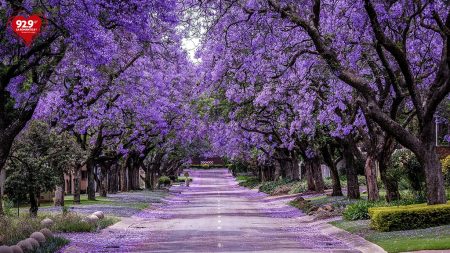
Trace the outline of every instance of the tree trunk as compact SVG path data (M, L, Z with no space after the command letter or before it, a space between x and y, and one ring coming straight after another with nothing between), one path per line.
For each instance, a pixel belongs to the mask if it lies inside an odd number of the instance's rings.
M152 190L152 173L150 169L150 166L146 166L145 169L145 178L144 180L145 184L145 188L151 190Z
M356 168L353 154L350 148L346 145L343 149L343 156L345 160L347 177L347 197L351 199L359 199L360 197L359 185L357 175L357 170Z
M332 196L343 196L342 189L340 182L339 173L333 158L329 149L327 145L321 149L325 164L327 165L330 170L330 172L332 180Z
M428 143L424 152L420 157L418 156L419 161L422 165L424 169L425 173L427 189L427 202L429 205L438 204L442 204L447 203L444 184L443 175L440 162L438 156L435 151L435 147L434 143Z
M76 204L80 204L81 185L81 169L82 169L81 165L77 165L75 168L74 173L74 192L73 194L74 198L73 203Z
M312 161L313 160L307 159L305 161L305 165L307 184L307 190L310 191L315 191L316 189L315 183L314 181Z
M100 168L100 174L99 193L101 197L107 197L108 186L107 181L108 183L107 170L106 165L103 164Z
M120 190L121 192L125 192L128 191L128 185L127 174L128 174L127 170L127 166L121 166L120 171Z
M379 199L379 190L377 185L376 170L376 159L374 155L370 154L368 154L366 159L365 168L365 173L367 185L368 199L370 201L378 201Z
M299 180L300 176L299 171L300 170L299 165L298 159L295 157L291 160L292 166L292 170L293 180Z
M54 206L64 206L65 184L64 176L64 172L61 172L60 174L59 183L56 187L54 201Z
M108 171L108 193L114 194L117 193L118 189L118 165L119 164L115 163L114 164L113 163Z
M29 192L30 209L29 210L30 217L37 217L38 207L38 200L36 195L34 191L34 189L30 189Z
M325 188L322 172L320 164L320 160L316 155L313 159L312 157L311 169L313 176L315 187L315 191L320 193L323 192L324 192Z
M156 174L152 169L151 174L150 181L151 179L150 188L151 190L155 190L157 186L157 178Z
M278 162L274 162L274 175L273 179L274 181L279 179L279 178L281 175L281 170L280 166Z
M0 199L0 216L2 216L4 215L3 206L3 195L5 179L6 179L5 171L6 170L2 169L1 164L0 167Z
M94 167L95 165L93 160L90 158L86 164L88 177L88 184L87 188L88 200L95 200L96 189L95 184L95 177L94 172L95 174Z
M6 163L14 138L8 138L8 136L2 136L2 129L0 129L0 173L5 173L4 166ZM4 216L3 201L3 193L0 189L0 216ZM4 189L4 187L5 181L0 180L1 188Z

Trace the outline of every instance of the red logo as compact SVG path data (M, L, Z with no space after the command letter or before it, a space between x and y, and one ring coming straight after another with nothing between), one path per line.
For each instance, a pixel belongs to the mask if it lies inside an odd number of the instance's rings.
M14 16L11 21L11 25L13 29L13 30L18 36L22 38L27 46L30 46L32 42L37 36L40 32L42 24L42 19L37 15L33 15L26 18L23 16Z

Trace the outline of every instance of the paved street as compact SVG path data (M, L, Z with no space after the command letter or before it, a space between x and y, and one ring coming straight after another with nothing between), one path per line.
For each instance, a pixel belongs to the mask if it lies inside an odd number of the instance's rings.
M340 240L339 236L333 236L315 223L305 222L304 215L296 209L283 204L287 201L274 200L254 191L239 187L233 177L225 170L195 170L190 173L193 180L190 188L182 187L173 187L171 196L167 198L166 203L153 209L148 209L131 217L125 218L117 224L97 234L72 234L68 236L74 241L62 252L212 252L358 252L350 244Z

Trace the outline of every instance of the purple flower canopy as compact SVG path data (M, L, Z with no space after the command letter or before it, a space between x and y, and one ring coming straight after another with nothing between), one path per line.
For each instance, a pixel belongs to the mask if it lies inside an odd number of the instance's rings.
M0 54L4 64L20 59L20 63L10 68L11 75L1 87L7 92L14 110L34 110L34 118L55 122L58 128L75 134L90 136L89 145L94 145L99 134L104 137L105 151L127 156L131 153L145 154L150 146L176 151L182 155L185 162L198 153L214 154L235 159L255 159L261 162L269 161L280 150L302 150L308 155L313 155L323 138L342 138L354 134L366 135L370 131L367 121L368 115L386 131L380 120L385 115L393 125L398 121L397 116L412 112L425 119L441 101L447 101L446 94L428 92L448 87L448 64L442 64L447 35L444 28L450 8L442 1L373 2L369 1L321 1L320 6L314 6L314 1L300 2L267 0L198 2L190 0L150 1L136 0L119 3L104 0L92 1L23 1L21 9L14 8L5 1L0 0L4 17L19 13L40 12L49 21L32 47L19 46L10 28L3 35ZM201 36L201 43L196 54L202 60L198 63L191 62L182 46L182 38ZM37 52L39 45L46 49ZM4 26L7 18L1 17Z

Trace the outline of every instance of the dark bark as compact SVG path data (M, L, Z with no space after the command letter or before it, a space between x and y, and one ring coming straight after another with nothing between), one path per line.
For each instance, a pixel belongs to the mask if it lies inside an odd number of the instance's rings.
M332 180L332 196L343 196L342 189L339 176L338 170L331 153L329 149L328 145L326 145L321 149L325 164L327 165L330 170L330 172Z
M307 157L305 160L306 175L307 181L307 186L309 191L323 192L325 189L325 185L323 179L322 172L320 166L320 159L316 156L312 157Z
M312 162L310 159L306 159L305 162L305 167L307 183L307 190L310 191L315 191L316 189L316 188L313 175L313 169Z
M86 164L87 170L87 176L88 181L87 190L88 200L94 200L96 199L95 194L96 194L95 179L95 166L94 162L92 158L89 158Z
M292 158L291 162L292 166L292 170L293 180L299 180L300 176L300 172L299 163L298 159L295 157L293 158Z
M315 185L315 191L320 193L325 191L325 186L324 182L321 168L320 161L319 157L315 156L312 160L311 166L312 168L313 177Z
M74 170L74 194L73 192L74 198L73 203L76 204L80 204L81 186L81 169L82 169L81 165L77 165Z
M108 172L108 193L114 194L117 193L119 187L118 184L118 176L119 178L118 171L118 164L116 163L114 163L110 168Z
M367 185L368 199L370 201L378 201L379 199L379 191L377 183L376 172L376 159L374 155L372 154L368 154L365 165L365 173Z
M30 190L28 196L29 194L30 207L29 211L30 217L37 217L38 207L39 204L37 195L36 194L34 191L35 190Z
M360 197L359 185L357 175L357 169L356 167L354 155L350 146L350 144L346 143L343 148L343 156L345 160L345 166L347 178L347 197L351 199L359 199Z
M385 187L386 191L386 196L385 198L387 202L395 201L400 199L400 193L398 188L398 184L397 180L394 179L389 177L387 171L387 159L383 158L379 159L379 165L380 177Z
M418 158L424 169L425 173L425 177L427 188L427 202L429 205L447 203L447 199L445 193L444 180L441 167L441 164L437 155L435 149L434 143L428 143L427 147L423 154Z
M100 167L99 184L99 193L101 197L107 197L108 185L108 180L107 173L108 169L107 169L105 164L104 164Z
M129 190L128 185L128 177L127 179L128 171L127 166L121 166L120 171L120 190L121 192L125 192Z

